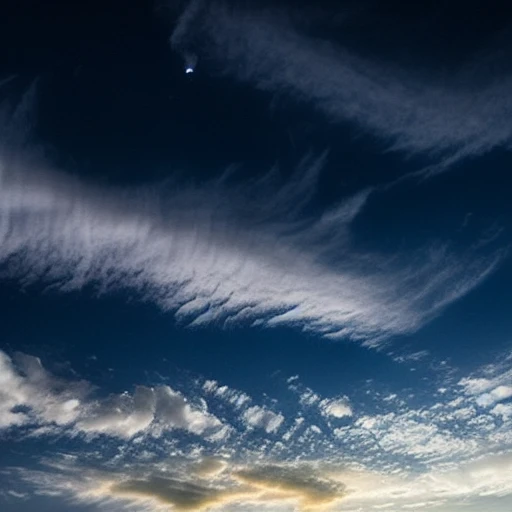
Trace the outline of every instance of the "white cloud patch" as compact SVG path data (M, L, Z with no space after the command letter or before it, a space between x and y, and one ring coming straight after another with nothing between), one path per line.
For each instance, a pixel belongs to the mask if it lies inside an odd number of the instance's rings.
M73 436L79 434L93 437L101 434L131 440L136 434L145 433L158 436L164 431L176 429L184 430L200 436L217 436L217 440L222 440L228 433L221 421L202 407L192 405L182 394L167 386L160 386L153 388L142 386L137 387L133 395L127 392L102 398L94 399L92 386L85 382L73 382L56 378L45 370L38 358L20 354L17 358L17 364L0 350L0 429L23 426L32 427L32 435L42 435L48 433L66 433ZM60 428L47 428L52 425Z
M498 404L490 411L492 415L501 416L504 422L505 421L512 419L512 404L510 403L508 404Z
M153 434L169 429L182 429L198 435L203 435L206 431L214 429L219 430L223 424L214 416L196 406L192 406L182 394L167 386L160 386L153 388L138 386L133 396L127 393L112 396L105 400L89 405L84 418L77 422L76 427L79 431L95 434L103 433L128 439L139 433L149 429Z
M353 416L352 408L347 397L341 397L339 398L325 399L320 402L319 407L322 415L329 417L340 418Z
M511 148L512 128L509 121L512 114L512 76L506 75L499 80L485 74L485 62L477 61L449 71L449 75L437 74L432 70L416 70L412 72L384 62L374 62L360 57L345 48L305 35L280 13L269 10L254 10L239 6L229 8L222 2L192 3L185 11L173 34L172 42L176 49L191 48L210 59L227 74L263 90L285 94L311 104L331 119L353 123L391 143L392 148L410 153L423 153L442 158L444 166L466 156L478 155L500 146ZM468 88L468 83L478 84Z
M287 379L288 389L295 393L299 396L299 401L301 405L306 406L311 406L318 402L321 397L311 389L301 384L298 376L294 376Z
M460 380L459 384L463 389L466 395L473 397L474 401L481 407L487 408L497 403L508 399L512 397L512 370L499 371L499 368L491 367L488 371L494 375L490 375L464 378Z
M245 423L250 427L255 427L263 429L268 433L274 433L279 429L284 420L284 416L280 413L276 413L264 407L257 406L253 406L244 411L242 418Z
M84 398L89 390L85 383L76 383L72 385L49 374L43 367L40 359L22 354L17 354L16 363L6 354L0 350L0 429L31 424L38 422L65 425L72 423L78 418Z
M300 382L298 375L287 379L288 389L298 395L300 405L310 408L311 407L317 407L321 415L327 418L330 417L339 418L352 416L353 412L350 403L349 398L345 396L330 398L323 398L322 396Z
M219 385L217 381L211 380L206 380L203 385L203 390L212 395L232 405L235 409L239 409L250 402L251 398L245 393L241 391L230 388L225 385Z
M295 386L297 414L285 430L283 414L262 406L253 406L237 412L246 429L235 428L212 415L201 397L191 400L168 386L152 388L141 386L134 391L97 398L91 384L59 379L45 370L36 358L23 356L14 361L1 352L3 401L7 404L1 411L0 420L7 424L20 405L28 420L10 422L11 433L21 432L23 436L36 432L74 436L79 444L75 454L63 455L58 448L41 460L40 471L7 470L13 489L18 489L12 473L17 471L24 481L42 492L79 502L126 506L135 511L177 509L198 511L216 507L220 510L235 508L289 510L290 506L306 511L318 506L341 506L348 511L389 509L399 511L423 509L444 512L462 500L476 509L501 511L492 500L512 495L509 475L512 449L512 410L507 398L482 409L475 400L505 385L509 375L508 362L489 366L458 382L445 380L445 392L420 406L408 406L405 400L382 401L380 393L366 395L369 402L353 408L346 397L323 398L307 407L300 403L303 388L298 377L286 381L285 386ZM207 397L229 402L230 393L215 380L195 380ZM67 394L62 402L79 399L79 405L71 418L58 414L52 407L64 389ZM180 442L179 436L163 436L163 431L179 430L198 435L193 442ZM392 410L384 413L359 414L358 410L368 409L372 404ZM332 418L345 418L350 411L352 417L344 426L333 429ZM319 424L312 423L311 413L316 410ZM31 402L25 396L38 393L39 399Z

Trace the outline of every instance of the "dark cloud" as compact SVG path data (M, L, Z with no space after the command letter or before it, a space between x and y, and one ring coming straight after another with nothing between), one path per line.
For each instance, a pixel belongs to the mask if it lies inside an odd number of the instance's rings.
M327 478L310 466L276 465L264 465L235 472L235 477L246 483L269 490L275 490L290 494L294 497L298 496L304 506L309 507L329 504L344 497L346 489L343 483Z
M113 485L111 489L111 493L122 495L131 495L143 498L150 498L164 504L172 505L178 510L201 510L221 503L231 493L228 491L205 485L198 484L187 481L182 481L170 478L165 478L156 476L152 476L147 479L133 480L127 480Z

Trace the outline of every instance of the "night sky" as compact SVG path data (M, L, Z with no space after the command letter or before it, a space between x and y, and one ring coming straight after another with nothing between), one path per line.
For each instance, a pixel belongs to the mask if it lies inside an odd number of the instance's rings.
M509 512L512 508L512 231L512 7L499 1L222 1L15 1L0 7L0 510L8 512L184 511Z

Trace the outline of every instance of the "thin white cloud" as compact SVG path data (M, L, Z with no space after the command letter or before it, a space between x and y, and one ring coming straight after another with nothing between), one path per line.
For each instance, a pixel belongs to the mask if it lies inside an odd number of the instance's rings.
M289 95L297 100L310 103L332 120L351 122L389 142L392 148L410 153L426 153L442 159L444 167L464 157L481 154L500 146L510 149L512 141L512 128L509 121L512 114L512 75L504 76L499 80L484 75L482 63L477 62L460 69L451 69L449 76L437 75L430 70L408 72L391 64L368 61L345 49L302 33L280 13L269 10L254 10L218 2L191 2L174 30L171 42L176 49L191 48L210 59L228 75L263 90ZM468 83L479 84L470 87Z
M216 380L206 380L202 386L204 391L226 402L231 405L236 409L239 409L251 401L251 398L246 393L229 387L225 385L220 385Z
M327 418L330 417L339 418L352 416L353 412L350 403L349 398L345 396L341 396L332 398L325 398L300 382L298 375L287 379L288 389L298 395L300 405L310 408L314 406L317 407L321 415Z
M168 510L170 506L177 510L201 511L213 508L223 511L236 509L251 510L271 509L285 512L292 506L297 510L341 510L351 512L388 509L396 511L421 510L440 512L455 510L478 510L509 511L512 483L509 476L512 469L512 452L500 454L492 454L462 463L456 468L436 468L419 473L408 474L373 471L360 465L356 468L318 461L310 463L261 461L257 464L232 464L223 467L221 473L198 474L194 469L197 459L191 459L191 464L183 466L179 460L169 460L167 465L147 464L144 470L138 465L128 464L114 471L102 471L73 460L60 460L56 457L44 470L18 470L18 475L40 494L67 499L80 504L99 504L114 508L142 511Z
M245 410L242 416L242 419L248 427L255 427L263 429L268 433L274 433L279 429L284 420L284 416L280 413L276 413L264 407L254 406Z
M316 217L304 218L301 212L310 199L322 161L309 159L303 162L302 174L276 191L270 183L277 178L266 176L241 187L218 180L199 187L171 187L160 192L152 188L132 189L96 188L62 174L40 171L33 163L27 170L22 162L4 152L0 160L0 260L7 275L29 282L41 281L60 291L79 289L91 283L102 291L118 289L134 289L142 299L152 300L165 309L174 311L179 321L196 326L212 323L222 326L259 324L265 326L292 325L332 339L353 338L372 345L391 335L414 331L480 283L494 270L503 257L503 252L489 252L488 248L467 249L465 254L456 255L440 244L391 257L361 253L353 248L350 234L351 222L365 204L370 191L364 191Z

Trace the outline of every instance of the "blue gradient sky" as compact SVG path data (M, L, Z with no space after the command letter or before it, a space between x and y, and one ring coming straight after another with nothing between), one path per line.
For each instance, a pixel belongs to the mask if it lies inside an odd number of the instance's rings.
M460 2L404 6L402 2L232 2L228 1L154 2L36 2L22 0L0 14L8 23L0 32L5 57L0 64L0 507L8 512L43 511L345 511L508 512L512 506L512 369L510 172L512 135L511 11L503 2Z

